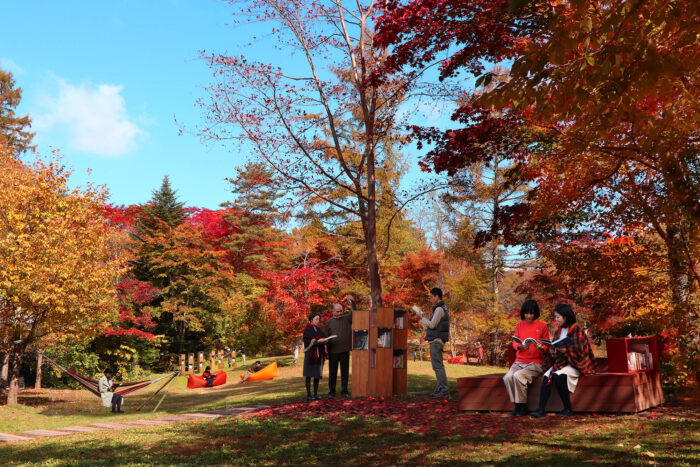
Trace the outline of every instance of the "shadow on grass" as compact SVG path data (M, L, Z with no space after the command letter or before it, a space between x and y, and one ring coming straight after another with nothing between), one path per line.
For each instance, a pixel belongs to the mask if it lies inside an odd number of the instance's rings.
M568 465L586 462L598 462L622 465L650 462L696 464L700 461L697 445L698 422L656 420L647 422L642 436L631 426L604 426L590 433L580 433L580 424L572 421L557 425L555 434L540 430L547 425L542 423L534 430L523 430L517 435L446 436L435 433L420 434L408 431L400 424L378 419L344 418L335 422L327 422L320 418L306 417L300 419L284 418L243 420L233 418L179 424L165 428L150 428L125 432L82 435L39 443L11 444L0 450L0 463L15 465L30 463L61 465L104 465L127 464L168 465L257 465L280 464L384 465L445 464L470 465L501 464L526 465ZM633 449L632 441L642 443L641 449ZM677 446L680 439L683 446Z

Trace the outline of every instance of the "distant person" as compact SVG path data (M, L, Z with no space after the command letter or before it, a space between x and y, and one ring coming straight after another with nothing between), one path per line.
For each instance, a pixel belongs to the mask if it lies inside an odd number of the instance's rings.
M307 393L307 400L313 401L321 399L317 396L320 379L322 378L322 371L325 359L327 355L326 346L326 337L320 326L320 315L314 312L309 315L308 320L309 321L303 332L303 337L305 357L303 368ZM311 381L313 378L313 397L311 393Z
M210 366L206 366L206 367L203 373L202 372L202 377L205 381L206 382L205 387L213 387L213 384L216 377L216 375L211 373L210 368Z
M414 305L413 310L421 317L421 323L427 326L425 340L429 342L431 361L432 367L436 376L437 384L435 391L429 395L433 398L444 397L449 397L446 374L443 361L443 352L444 344L449 341L449 313L442 299L443 294L440 288L434 287L430 292L430 301L433 308L429 319L424 318L422 310Z
M476 345L478 358L477 356L477 364L479 365L483 365L484 363L484 350L483 345L479 342L481 341L477 341Z
M329 392L328 397L332 399L336 397L336 389L338 366L340 366L341 382L341 395L344 397L349 397L348 387L349 375L350 352L352 345L352 312L354 308L354 300L350 294L347 297L351 312L349 313L344 313L343 306L339 303L335 303L332 308L332 317L327 320L325 326L325 332L326 336L337 336L328 341L327 345L329 364Z
M250 376L259 371L263 368L262 364L260 361L256 361L253 367L249 369L246 369L244 376L240 383L242 383L246 382Z
M580 375L591 375L597 372L594 361L594 357L589 340L582 328L576 324L576 317L571 307L566 304L557 304L554 310L554 316L556 324L553 341L565 338L565 345L558 347L550 347L545 359L545 367L549 367L544 374L540 393L539 408L530 415L534 417L545 417L546 406L551 393L552 385L556 388L564 406L563 410L556 414L560 417L569 417L574 415L569 395L575 391Z
M246 364L246 352L245 347L241 347L240 353L242 358L243 365L245 368Z
M514 339L512 344L516 352L516 357L508 372L503 378L510 400L514 404L514 408L510 415L514 417L523 416L529 414L527 395L528 387L534 379L542 375L546 348L538 339L549 339L549 332L546 324L538 319L540 315L540 310L536 300L526 300L521 307L520 314L521 320L516 326L514 334L522 343Z
M299 343L296 343L294 347L293 356L293 362L294 366L297 366L298 365L299 355Z
M113 382L113 371L108 368L104 370L104 373L98 383L98 390L100 394L103 406L110 407L113 413L122 413L121 408L123 399L122 395L114 393L118 385Z

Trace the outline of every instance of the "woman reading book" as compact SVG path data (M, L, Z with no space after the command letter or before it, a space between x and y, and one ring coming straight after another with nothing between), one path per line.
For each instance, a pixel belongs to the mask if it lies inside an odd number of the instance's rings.
M540 310L536 300L528 300L523 303L520 312L521 321L517 324L513 338L513 346L516 351L516 359L503 379L510 399L514 404L514 409L509 415L515 417L529 414L527 402L527 393L528 387L534 379L543 374L543 367L546 348L538 339L549 339L549 332L546 324L538 319L540 315Z
M550 351L546 354L545 365L548 369L544 375L540 395L539 408L530 414L534 417L544 417L547 402L551 394L552 386L556 388L565 408L556 415L562 417L568 417L574 415L569 395L575 391L580 375L595 375L596 371L592 349L588 338L581 327L576 324L576 317L570 305L558 304L554 310L556 329L554 333L554 341L569 337L563 341L566 345L548 347Z
M305 356L303 370L307 392L307 400L312 401L321 399L317 396L319 383L322 376L323 365L327 355L325 343L327 339L320 326L320 315L314 312L309 315L309 322L303 332L303 339ZM313 397L311 394L311 381L312 377L314 386Z

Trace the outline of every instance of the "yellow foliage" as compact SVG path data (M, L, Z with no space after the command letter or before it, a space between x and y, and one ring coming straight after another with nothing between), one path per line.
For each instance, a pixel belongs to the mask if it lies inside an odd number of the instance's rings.
M107 193L102 189L90 186L84 190L68 188L68 182L71 172L64 167L57 156L47 160L37 158L31 166L18 161L5 147L0 147L0 287L0 341L20 338L25 346L45 336L82 336L97 332L116 312L114 284L123 267L123 261L115 253L111 232L101 213Z

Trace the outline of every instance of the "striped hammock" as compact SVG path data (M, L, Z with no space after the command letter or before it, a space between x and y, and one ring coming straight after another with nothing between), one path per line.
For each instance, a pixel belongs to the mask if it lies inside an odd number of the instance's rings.
M66 373L88 390L100 398L100 393L98 389L99 383L98 381L83 376L75 372L65 368L52 359L42 354L41 354L44 358ZM161 380L173 376L177 371L154 379L135 382L119 383L116 385L119 389L114 391L115 394L125 395L143 388Z

